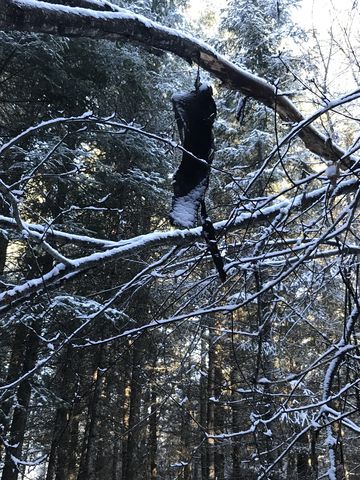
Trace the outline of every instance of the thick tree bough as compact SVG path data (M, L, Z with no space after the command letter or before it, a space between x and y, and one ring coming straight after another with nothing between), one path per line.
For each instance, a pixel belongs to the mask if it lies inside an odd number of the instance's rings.
M127 257L136 253L154 248L174 245L183 246L188 245L201 238L201 227L185 230L176 230L150 233L112 244L110 248L79 258L70 260L69 264L57 263L51 271L41 277L30 280L0 293L0 312L26 298L34 292L40 293L47 286L61 281L66 282L79 273L97 266L97 265ZM268 225L281 211L301 211L312 205L326 194L328 190L327 186L294 197L274 205L256 209L252 212L240 213L229 225L226 220L214 224L215 231L219 232L225 229L229 232L262 224ZM360 184L360 180L352 179L343 182L337 187L333 195L344 195L351 192L358 191ZM64 240L66 233L48 230L48 235ZM1 222L15 227L14 220L1 217ZM35 226L36 230L40 232L41 226ZM28 227L31 231L32 226L28 223ZM71 240L77 242L72 235Z
M42 33L71 37L82 37L131 42L173 53L189 62L194 62L223 82L227 88L240 91L244 94L257 100L276 111L284 122L300 123L304 118L293 103L273 86L262 79L236 66L208 45L190 35L164 26L145 17L115 6L111 6L110 2L98 0L71 0L64 5L60 5L65 0L52 0L45 2L34 0L0 0L0 29L6 31L16 31ZM307 125L299 131L299 136L310 151L328 160L337 160L345 153L340 147L332 143L311 125ZM346 160L348 166L353 162Z

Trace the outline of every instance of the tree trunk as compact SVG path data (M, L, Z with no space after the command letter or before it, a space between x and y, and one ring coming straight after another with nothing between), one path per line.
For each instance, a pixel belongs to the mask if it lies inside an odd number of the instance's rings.
M311 467L311 459L310 455L309 446L308 435L306 434L299 439L299 446L300 450L297 454L296 463L297 476L298 480L310 480L314 478L313 471Z
M215 361L214 349L213 345L209 345L208 364L208 375L207 398L208 403L207 412L207 430L210 435L213 435L215 432L215 405L214 401L209 399L214 398L215 382ZM208 438L207 461L207 480L215 480L215 440L212 438Z
M216 340L219 334L218 327L215 320L215 330L211 330L208 358L208 390L207 395L208 399L207 414L207 429L210 434L220 433L223 428L223 407L219 402L221 395L221 388L223 380L220 357L221 353L220 347ZM208 480L223 480L224 476L224 456L221 449L221 443L209 437L208 442Z
M16 328L12 348L6 380L6 384L10 384L16 379L20 377L22 371L24 359L24 351L23 347L25 343L28 332L28 330L21 322ZM9 415L11 410L12 400L11 392L1 401L0 416L0 431L3 438L5 438L10 427L9 420ZM3 447L2 443L0 447Z
M74 392L74 364L73 351L70 345L61 359L62 373L62 378L58 396L63 403L56 410L54 425L55 423L48 464L46 480L75 480L76 462L76 453L78 441L78 434L77 403L73 404Z
M3 273L6 261L6 255L8 243L8 240L2 236L0 234L0 276Z
M93 376L94 386L92 394L89 399L89 406L88 410L89 420L86 441L86 447L83 453L85 456L85 460L82 464L82 469L79 473L78 480L97 480L96 463L97 455L98 419L101 395L103 388L103 378L100 373L100 370L103 359L103 353L104 347L102 344L98 349L98 351L95 362Z
M127 426L127 438L123 461L123 469L122 476L123 480L127 480L141 478L141 474L139 470L139 460L138 455L139 435L136 426L140 419L141 391L142 359L142 341L138 341L132 348L132 368L130 385L128 387L128 394L129 404L128 417L126 420Z
M21 458L24 439L28 414L29 405L31 396L31 384L28 377L20 383L17 392L17 403L14 408L9 435L8 445L6 451L4 469L2 475L2 480L17 480L19 472L18 468L16 464L16 460ZM34 325L34 331L29 329L26 341L26 347L22 371L22 375L26 373L34 367L36 363L39 341L37 333L40 329L39 325ZM14 345L14 349L21 351L24 345ZM22 336L22 334L18 336L18 341Z
M208 346L206 340L202 337L201 344L201 366L200 389L200 413L199 411L200 419L200 424L205 430L207 426L207 409L208 405L207 388L207 374L206 376L207 369L206 360L207 348ZM206 444L204 443L201 449L201 480L208 480L208 472L207 453L208 449Z
M114 440L112 458L113 459L112 464L112 475L111 480L121 480L121 454L120 445L116 438Z
M154 388L152 388L151 395L150 420L149 418L149 450L150 472L150 480L158 480L157 465L157 396L156 392Z
M191 417L188 412L186 407L181 413L181 433L180 437L181 453L181 459L184 463L182 470L182 480L191 480L191 466L189 463L190 456L191 434ZM191 398L190 395L189 387L187 387L184 393L187 398Z
M241 430L241 418L240 414L241 412L240 407L238 401L238 395L236 390L237 382L237 370L235 366L231 374L231 393L232 407L231 411L232 415L232 431L235 432ZM241 478L241 448L240 441L235 437L232 443L232 476L233 480Z
M75 404L73 408L73 412L71 424L70 437L69 447L68 468L68 476L67 480L76 480L77 470L77 455L79 440L79 416L80 412L79 409L79 405Z

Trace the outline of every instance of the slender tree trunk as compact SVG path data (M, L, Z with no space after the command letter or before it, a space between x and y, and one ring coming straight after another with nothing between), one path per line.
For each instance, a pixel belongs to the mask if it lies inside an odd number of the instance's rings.
M157 396L156 392L154 388L152 388L151 395L150 420L149 418L149 446L150 468L150 480L158 480L157 465L157 409L156 411L157 405Z
M93 372L94 388L89 400L89 426L87 434L85 457L85 461L83 464L83 468L79 473L78 480L98 480L96 470L97 448L98 426L98 419L101 395L103 388L103 378L100 374L100 368L102 363L104 346L102 344L99 348L95 363L94 374Z
M82 441L80 458L79 465L79 469L78 473L77 480L81 480L81 474L82 476L86 468L86 452L88 437L89 426L89 422L88 420L85 424L85 432L84 432Z
M56 445L53 438L50 450L48 463L47 468L46 476L46 480L52 480L55 478L55 474L57 459L57 450Z
M191 480L191 466L188 461L190 456L191 434L192 436L191 427L191 417L188 412L186 408L182 413L181 420L181 439L180 437L181 447L182 461L187 462L183 467L183 473L182 480ZM184 392L187 398L192 398L188 387L185 392Z
M215 453L215 476L217 480L224 480L225 474L225 459L223 450L223 446L222 442L218 442L216 446ZM217 434L224 431L224 408L221 403L216 405L215 410L215 431ZM221 386L223 379L223 373L219 362L216 365L215 371L216 387L215 392L216 398L220 398L221 392ZM217 362L219 360L217 357Z
M22 367L24 359L24 349L23 349L28 331L24 325L20 323L15 329L15 331L9 362L8 372L6 377L5 384L9 384L21 375ZM9 429L9 416L12 404L11 393L8 397L4 396L2 401L0 404L0 433L2 438L6 438L7 433ZM0 235L0 275L3 275L6 262L6 256L8 243L7 239ZM0 212L5 215L9 215L9 208L0 197ZM0 460L1 462L4 452L4 445L0 441Z
M309 439L307 433L299 439L299 446L300 450L297 454L297 462L296 467L298 480L310 480L314 478L313 473L314 473L311 467L311 461L309 445Z
M6 261L6 255L8 243L8 240L2 236L0 234L0 275L3 273Z
M114 441L112 459L113 459L112 466L112 475L111 480L121 480L121 453L120 446L119 442L115 439Z
M112 375L109 380L114 382L113 391L116 390L116 400L114 403L113 411L111 417L112 441L113 441L112 452L112 465L111 480L122 480L122 468L123 452L122 450L124 445L123 438L123 420L125 415L126 407L125 387L127 379L126 378L126 372L121 369L115 379ZM126 365L126 361L125 359L124 365Z
M122 474L121 479L126 480L128 459L128 443L126 433L129 429L130 405L131 383L131 378L126 378L123 395L124 399L123 404L123 414L122 423L123 427L122 436L123 440L122 445L122 456L121 460L122 470ZM129 365L131 360L128 358Z
M200 389L200 423L205 430L207 427L207 408L208 404L207 389L207 374L206 376L207 369L206 360L207 348L208 346L206 340L203 338L201 342L201 366ZM201 450L201 480L208 480L208 470L207 455L208 447L206 443L203 443Z
M28 333L28 329L23 324L19 324L16 328L12 348L6 380L6 384L10 384L14 380L20 377L23 368L24 356L24 347ZM12 402L12 396L10 391L9 393L1 403L0 408L0 429L2 437L5 438L10 427L9 418Z
M214 346L210 344L209 348L208 361L208 376L207 397L208 401L207 412L207 430L209 434L215 434L215 404L213 400L214 396L215 384L215 353ZM212 438L208 438L207 461L207 480L215 480L215 440Z
M231 390L232 410L231 408L232 416L232 431L235 432L241 430L241 423L240 408L238 402L238 396L236 391L237 381L237 372L236 368L234 368L231 375ZM241 446L239 441L235 437L232 446L232 480L239 480L241 477L241 469L240 465L241 459Z
M312 471L312 474L314 478L318 478L318 456L316 451L316 447L318 435L318 431L311 431L310 434L310 459Z
M210 336L210 341L208 359L208 387L207 426L208 432L212 434L219 433L223 427L223 406L217 402L220 400L223 377L220 358L221 354L220 347L216 340L219 334L215 322L215 327ZM210 438L208 440L208 480L222 480L224 477L224 456L221 450L221 444Z
M17 480L19 472L16 463L16 459L21 459L31 394L31 380L27 378L21 382L17 388L16 399L17 401L12 414L11 426L9 427L8 420L11 410L11 406L10 402L6 402L2 409L5 420L3 438L8 432L8 436L2 480ZM42 320L34 320L30 328L20 323L16 328L13 346L7 378L9 383L27 373L34 368L37 359L39 346L39 336L42 326ZM31 272L35 271L39 274L43 274L50 270L52 259L47 253L42 256L37 258L32 257L28 262L28 278L31 278Z
M76 454L77 442L77 428L76 411L77 405L72 405L72 401L74 396L74 362L72 346L68 346L61 360L60 377L62 373L58 392L58 396L62 403L57 407L55 415L53 435L46 476L46 480L70 480L70 470L74 478L74 468L71 464L74 460Z
M73 414L71 424L70 439L69 446L68 469L68 476L67 480L76 480L77 472L77 455L79 440L79 413L80 415L79 407L76 403L73 408Z
M2 480L17 480L19 472L14 459L19 459L21 458L30 401L31 395L31 384L28 378L20 383L17 392L17 403L14 408L11 425L9 432L9 437L8 446L6 450L4 469L2 475ZM23 365L22 374L26 373L34 367L36 362L39 343L39 339L36 331L39 330L39 325L34 325L34 330L29 330L26 342L25 356ZM18 350L24 347L22 345L17 345Z
M127 437L126 446L123 459L123 480L127 480L141 478L140 465L140 461L138 457L139 436L139 432L136 426L138 424L140 417L141 395L142 358L142 341L138 342L132 347L132 367L131 380L128 389L129 408L127 422Z
M257 339L258 343L257 348L257 358L254 378L256 386L261 377L271 381L274 369L274 358L271 347L272 339L272 327L271 322L272 318L271 301L268 294L258 296L257 303L257 318L259 334ZM264 468L271 464L273 460L272 447L272 441L270 437L260 432L256 437L256 444L258 452L267 452L266 456L260 457L259 458ZM269 406L269 396L271 393L271 384L265 383L261 393L255 395L256 400L259 413L265 420L270 416ZM254 272L256 290L261 292L263 281L263 274L258 271Z
M1 276L4 272L5 265L6 263L8 242L7 238L0 233L0 274ZM9 207L1 197L0 200L0 213L5 216L9 215L10 211ZM3 164L2 168L6 167ZM4 177L3 180L5 180Z

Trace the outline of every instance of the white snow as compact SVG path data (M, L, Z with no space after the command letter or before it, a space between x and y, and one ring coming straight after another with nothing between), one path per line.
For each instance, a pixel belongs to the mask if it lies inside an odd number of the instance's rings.
M206 190L206 182L205 179L202 183L192 190L185 196L174 199L171 213L170 217L174 224L188 228L192 227L196 220L200 202L204 195Z
M334 163L332 163L326 168L325 173L325 175L330 179L331 179L338 176L339 172L338 169L338 165Z

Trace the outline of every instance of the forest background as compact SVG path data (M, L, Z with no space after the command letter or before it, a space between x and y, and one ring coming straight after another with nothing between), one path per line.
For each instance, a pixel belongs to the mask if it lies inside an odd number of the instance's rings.
M358 1L303 3L299 0L229 0L224 5L205 1L197 12L185 0L119 1L78 0L42 2L35 0L0 0L0 472L1 480L91 480L360 479L359 270L359 74L360 42ZM223 284L219 279L200 228L176 229L169 224L173 176L182 154L170 97L176 92L193 90L198 71L202 82L212 85L218 112L214 128L216 148L206 199L228 278ZM114 17L119 31L111 30Z

